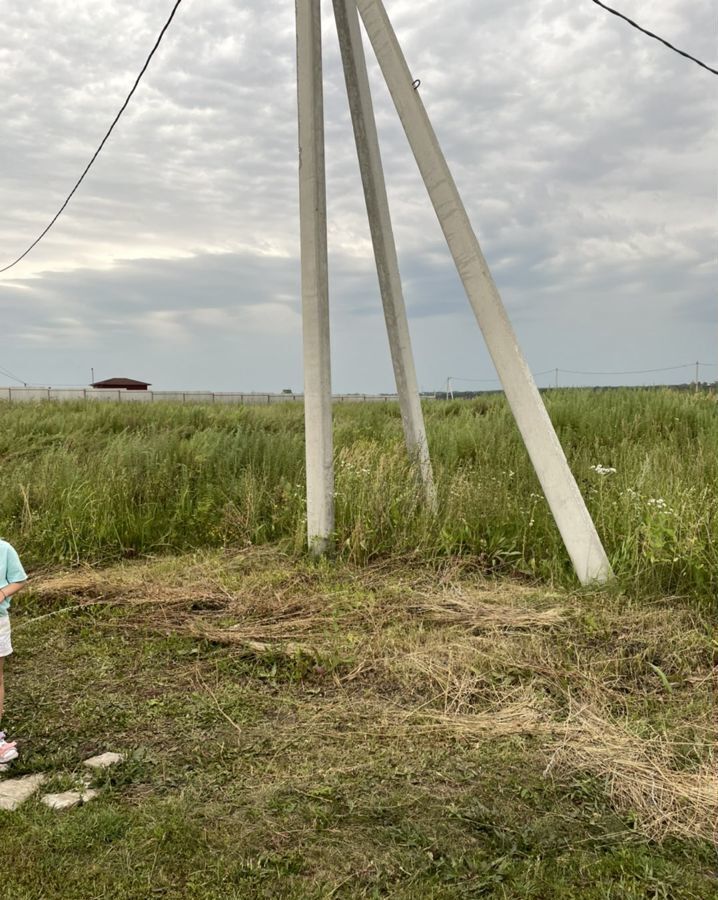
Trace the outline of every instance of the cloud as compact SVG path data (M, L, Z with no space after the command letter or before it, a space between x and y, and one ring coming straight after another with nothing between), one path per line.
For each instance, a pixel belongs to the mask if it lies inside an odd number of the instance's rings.
M700 357L715 362L714 150L716 133L712 76L591 5L561 0L530 2L386 0L407 56L520 339L534 368L650 368ZM57 226L27 259L0 280L7 365L31 380L75 381L89 360L118 368L114 375L148 372L161 387L266 388L301 382L293 8L283 0L183 4L123 119ZM6 260L20 252L55 212L115 114L168 12L166 1L81 0L71 5L49 0L38 7L10 6L0 42L0 87L4 100L0 161L0 247ZM425 387L439 387L449 372L494 374L390 100L369 50L368 56L386 175L420 376ZM358 170L329 3L325 3L325 91L335 385L344 390L390 390L392 382ZM713 57L710 4L624 0L624 12L704 59Z

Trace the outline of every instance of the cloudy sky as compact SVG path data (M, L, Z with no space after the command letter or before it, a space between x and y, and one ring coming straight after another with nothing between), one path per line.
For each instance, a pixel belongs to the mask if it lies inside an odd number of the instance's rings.
M715 219L716 78L585 0L385 0L389 11L532 370L630 370L718 362ZM0 279L3 349L0 368L33 383L85 385L93 367L98 378L122 375L147 380L159 389L302 390L293 0L184 0L133 101L63 217L32 253ZM0 37L0 267L17 257L56 213L124 99L171 8L171 0L41 0L33 4L7 0ZM387 93L368 49L376 109L421 389L433 390L453 377L491 380L495 374ZM325 96L334 390L391 391L393 380L330 4L325 2ZM624 13L715 67L714 14L710 0L615 0ZM561 374L562 383L646 383L690 380L692 369L650 375L605 377ZM718 377L718 365L701 376Z

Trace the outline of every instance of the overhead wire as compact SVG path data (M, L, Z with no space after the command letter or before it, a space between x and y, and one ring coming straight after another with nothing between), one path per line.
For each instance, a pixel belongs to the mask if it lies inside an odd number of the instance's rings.
M649 374L670 371L694 367L696 363L690 363L674 366L650 369L636 370L610 371L591 371L575 370L559 369L558 371L565 374L596 375L622 375L645 374Z
M712 73L718 75L718 70L710 66L688 53L681 50L660 36L644 28L634 21L622 13L608 6L600 0L592 0L593 3L602 8L611 14L623 20L636 29L646 35L658 41L678 54L692 61Z
M673 366L636 370L614 370L606 371L572 370L556 367L532 374L534 378L550 374L566 374L604 376L650 374L693 368L697 366L702 367L718 367L718 364L704 363L700 361ZM501 380L497 378L485 379L468 378L456 376L448 376L449 380L473 383L496 383Z
M0 373L13 380L18 382L24 386L28 386L28 382L20 378L8 370L0 366Z
M131 89L125 100L94 154L60 208L50 222L35 240L29 245L25 251L12 262L0 269L0 274L7 271L19 263L43 238L53 226L65 209L99 155L112 132L128 105L163 38L165 33L169 27L182 0L176 0L169 17L162 28Z

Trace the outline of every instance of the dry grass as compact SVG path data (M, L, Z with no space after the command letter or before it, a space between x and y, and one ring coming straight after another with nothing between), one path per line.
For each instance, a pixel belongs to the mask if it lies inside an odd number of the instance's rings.
M422 601L407 608L425 621L443 625L454 625L475 633L493 630L509 631L521 629L544 628L560 625L565 618L566 610L558 607L542 610L533 609L517 604L507 605L496 603L496 591L487 590L470 592L460 587L456 586L438 595L428 596Z
M517 699L504 703L486 711L471 714L451 713L423 713L421 717L427 721L432 721L458 739L469 742L482 741L492 737L515 735L544 734L556 730L557 726L547 717L539 699L529 691L517 691Z
M657 735L649 738L638 737L625 722L621 723L589 707L579 706L571 714L564 727L564 734L551 757L546 771L561 770L567 773L586 772L604 778L616 807L637 817L644 834L657 839L670 835L714 841L718 835L718 774L712 754L694 770L678 770L673 762L674 748L670 741Z
M673 835L711 840L718 820L718 783L710 741L717 735L707 717L715 672L703 624L683 609L632 607L602 597L590 629L582 617L591 599L563 595L556 606L556 595L508 582L493 584L449 566L438 575L419 568L387 564L340 572L288 566L276 553L264 551L217 558L201 557L174 567L166 561L135 563L106 570L79 569L34 580L33 586L43 617L96 604L136 606L136 613L113 626L181 634L232 647L239 655L295 661L302 656L321 674L334 692L332 703L318 710L311 724L320 734L346 736L354 730L386 737L419 731L432 732L463 742L478 743L508 735L533 735L539 742L532 752L545 754L547 773L589 773L603 780L617 809L633 814L636 829L652 839ZM656 710L670 710L676 731L702 730L702 743L689 748L693 764L681 768L669 738L659 736L649 720Z

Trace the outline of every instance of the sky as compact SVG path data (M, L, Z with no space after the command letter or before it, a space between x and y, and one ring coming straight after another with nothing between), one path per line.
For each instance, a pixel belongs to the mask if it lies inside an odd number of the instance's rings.
M681 383L695 378L694 360L702 361L701 380L718 379L718 305L716 301L716 77L584 0L384 0L529 365L541 387L553 383L557 367L561 384ZM184 0L130 105L63 216L30 255L0 278L0 385L15 384L8 372L31 384L84 386L94 377L130 376L166 390L269 391L302 390L294 8L291 0ZM44 228L68 194L124 100L171 9L172 0L41 0L33 5L7 0L0 37L0 268L16 258ZM441 390L451 375L456 390L496 388L495 371L453 264L380 72L365 42L420 389ZM339 392L391 392L393 378L330 2L323 3L323 33L333 390ZM619 10L715 68L715 15L709 0L615 0ZM584 375L571 373L674 368L640 375Z

